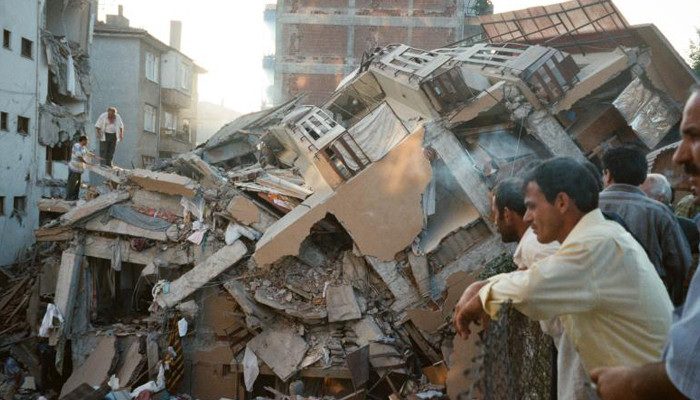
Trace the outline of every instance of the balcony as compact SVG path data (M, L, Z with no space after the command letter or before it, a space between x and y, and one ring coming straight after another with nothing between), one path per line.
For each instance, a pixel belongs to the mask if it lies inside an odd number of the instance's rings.
M176 154L183 153L189 151L194 147L190 140L189 134L183 131L178 130L162 129L161 134L160 152L170 152Z
M185 109L190 108L192 100L191 96L180 91L175 89L167 89L163 88L162 91L162 95L161 100L163 104L167 105L181 109Z

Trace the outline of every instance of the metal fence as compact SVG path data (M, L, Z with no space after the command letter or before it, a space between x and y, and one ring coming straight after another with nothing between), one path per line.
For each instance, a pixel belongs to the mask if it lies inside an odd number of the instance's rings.
M468 373L475 374L475 384L469 394L460 397L467 399L476 398L504 400L541 399L556 399L556 392L553 386L554 360L554 346L551 338L543 333L538 322L531 320L516 310L507 302L500 311L497 320L491 322L486 330L481 333L479 345L482 353L479 357L479 366ZM507 272L515 269L511 259L504 255L488 264L481 278L485 278L498 273Z

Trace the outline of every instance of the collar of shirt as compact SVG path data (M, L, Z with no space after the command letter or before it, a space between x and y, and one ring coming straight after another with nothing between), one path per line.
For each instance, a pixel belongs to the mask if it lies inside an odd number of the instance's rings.
M641 195L646 197L646 194L637 186L632 185L628 184L623 184L615 183L617 184L612 184L603 190L603 192L609 192L613 191L622 192L633 193Z
M596 208L583 216L578 222L567 236L563 243L562 242L562 247L574 240L576 240L577 236L582 232L584 232L593 227L595 227L607 221L599 208Z

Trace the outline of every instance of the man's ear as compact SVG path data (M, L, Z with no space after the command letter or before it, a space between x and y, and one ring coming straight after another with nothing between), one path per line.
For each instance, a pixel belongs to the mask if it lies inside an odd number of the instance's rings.
M573 203L572 204L572 199L565 192L562 192L558 193L555 199L554 204L558 211L562 214L566 213L569 209Z
M512 220L512 212L507 206L503 208L502 216L503 220L508 224L511 224Z

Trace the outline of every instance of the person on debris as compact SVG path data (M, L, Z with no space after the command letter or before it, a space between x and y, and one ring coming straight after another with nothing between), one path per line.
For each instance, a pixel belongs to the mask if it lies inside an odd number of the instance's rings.
M647 178L640 188L647 196L664 204L672 211L673 190L668 180L664 175L656 173L647 174ZM696 225L692 219L676 215L676 219L683 232L690 247L691 253L698 254L698 245L700 245L700 234Z
M624 366L601 368L592 371L591 378L596 383L598 393L604 400L613 399L632 399L636 400L655 399L700 399L700 323L700 274L696 273L692 278L685 303L675 310L667 344L661 362L654 362L635 368ZM696 86L685 107L680 127L682 140L673 157L674 162L683 166L684 173L688 176L696 194L700 188L700 86Z
M90 153L87 148L88 138L84 135L79 137L78 142L73 145L71 157L69 164L69 172L66 189L66 197L65 199L70 201L78 199L79 192L81 185L81 176L85 169L85 165L93 165L86 160Z
M636 238L640 240L647 252L649 257L668 289L675 306L680 305L683 300L683 287L686 277L692 266L692 256L689 245L676 219L667 206L646 196L639 186L644 183L647 173L647 164L645 155L637 149L629 146L621 146L608 151L603 155L604 173L603 178L605 189L600 193L599 206L601 210L616 213L620 215Z
M589 372L598 367L621 365L634 367L660 359L671 321L672 304L662 281L639 243L617 223L606 220L598 206L598 194L596 182L586 168L573 159L560 157L546 161L525 175L523 187L526 207L524 221L529 222L540 243L560 242L561 246L554 254L533 264L526 270L500 274L471 285L466 289L456 307L453 322L459 335L467 338L470 333L469 324L496 317L502 305L511 301L516 309L535 321L560 317L567 337L578 351L585 370Z
M494 188L492 194L492 213L496 227L504 243L518 242L513 259L519 270L526 270L536 262L546 258L555 253L560 248L560 243L555 241L545 244L539 242L529 223L524 220L526 209L522 189L522 180L517 178L508 178L498 183ZM588 375L582 365L578 353L566 335L561 321L557 318L539 322L543 332L552 337L557 350L557 399L596 399L595 391L586 383L590 382Z
M101 114L95 125L97 138L100 142L100 154L103 159L103 165L112 166L113 157L117 147L117 143L123 140L124 136L124 125L122 120L115 107L109 107L106 112Z

